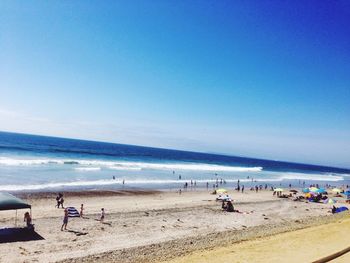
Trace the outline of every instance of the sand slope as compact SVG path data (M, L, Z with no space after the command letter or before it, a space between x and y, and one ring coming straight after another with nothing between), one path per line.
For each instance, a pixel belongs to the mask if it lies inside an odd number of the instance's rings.
M350 217L345 219L341 219L336 222L280 234L264 238L238 243L223 247L210 250L197 251L187 256L168 261L168 263L203 262L225 262L229 263L240 262L311 262L334 253L350 246L350 241L349 237L350 229ZM331 262L350 262L350 255L349 253Z

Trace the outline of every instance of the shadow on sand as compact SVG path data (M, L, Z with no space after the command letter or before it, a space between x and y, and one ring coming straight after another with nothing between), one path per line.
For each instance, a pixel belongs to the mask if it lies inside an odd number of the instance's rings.
M8 243L13 242L28 241L43 240L45 239L32 229L24 228L2 228L4 229L0 229L0 243Z
M89 234L87 232L83 232L72 230L67 230L67 232L73 233L77 236L85 235Z

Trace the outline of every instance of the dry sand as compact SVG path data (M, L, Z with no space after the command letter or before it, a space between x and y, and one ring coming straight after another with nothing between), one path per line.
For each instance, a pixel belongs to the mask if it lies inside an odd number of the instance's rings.
M229 245L227 244L221 247L209 250L204 250L196 251L186 256L176 258L165 262L169 263L185 263L190 262L194 263L215 262L229 263L250 262L292 262L311 262L315 261L342 250L350 246L349 238L350 228L350 219L348 213L345 218L339 218L336 222L315 226L308 228L256 239ZM334 263L341 263L350 262L350 253L346 254L333 260Z
M170 260L198 250L200 254L194 254L193 262L204 262L200 259L196 261L196 255L202 254L205 249L210 249L240 241L267 236L277 233L303 228L309 225L322 223L334 220L334 216L329 213L330 205L300 202L273 197L270 191L239 193L233 193L235 209L238 209L244 213L227 213L221 211L220 203L216 202L214 196L205 191L185 192L181 195L173 192L120 192L97 192L69 193L65 194L65 206L73 206L79 209L81 202L85 205L86 219L76 218L69 220L68 231L60 231L64 210L55 208L55 199L51 194L29 195L23 196L32 206L36 232L42 236L45 240L0 244L0 262L55 262L59 261L70 262L158 262L164 260ZM13 224L14 212L1 212L0 226ZM101 207L106 209L105 225L97 221ZM192 262L192 259L186 260L180 262Z

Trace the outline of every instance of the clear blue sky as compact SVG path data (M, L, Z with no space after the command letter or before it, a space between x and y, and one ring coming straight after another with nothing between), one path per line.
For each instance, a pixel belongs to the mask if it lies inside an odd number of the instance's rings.
M350 1L271 1L250 1L0 1L0 130L78 138L237 155L350 167Z

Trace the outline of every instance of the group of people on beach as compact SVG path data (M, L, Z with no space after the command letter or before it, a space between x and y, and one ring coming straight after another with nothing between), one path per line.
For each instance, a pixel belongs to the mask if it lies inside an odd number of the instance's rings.
M67 230L68 221L69 217L69 209L67 208L64 209L63 223L61 227L61 231L66 230ZM102 208L101 209L99 220L102 224L104 222L105 216L105 210L106 209ZM81 204L80 209L79 216L82 218L84 218L84 213L85 207L84 209L84 204ZM25 215L25 219L27 223L27 225L31 223L31 219L29 214L28 211ZM63 194L59 193L58 197L59 197L63 199ZM63 209L63 205L62 203L62 207ZM58 206L58 205L59 204L55 205ZM56 199L57 201L57 198Z
M64 208L63 203L64 205L64 200L63 195L62 193L58 193L57 198L56 196L56 201L57 203L55 207L60 208L61 205L61 208Z

